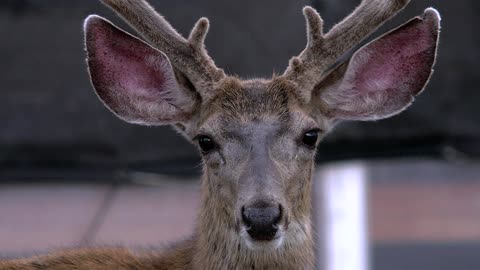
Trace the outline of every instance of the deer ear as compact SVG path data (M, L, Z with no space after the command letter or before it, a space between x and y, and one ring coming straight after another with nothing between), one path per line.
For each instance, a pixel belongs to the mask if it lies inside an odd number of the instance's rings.
M356 120L375 120L392 116L400 112L410 105L414 99L424 88L430 77L435 60L440 26L440 18L437 11L431 8L426 10L423 17L417 17L403 25L361 48L353 55L349 62L342 65L328 75L314 91L313 100L320 101L328 116L335 119Z
M93 15L87 18L84 26L88 66L92 83L98 96L111 111L120 118L128 122L147 125L162 125L186 121L193 110L196 100L194 93L190 93L177 83L173 69L167 56L144 42L128 34L101 17Z

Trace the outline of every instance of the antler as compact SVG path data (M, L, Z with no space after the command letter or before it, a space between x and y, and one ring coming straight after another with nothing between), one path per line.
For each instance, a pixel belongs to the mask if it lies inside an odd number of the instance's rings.
M301 89L312 90L314 86L320 82L324 74L337 60L341 56L378 28L386 21L400 11L411 0L363 0L359 6L348 16L342 21L336 25L326 34L323 33L323 20L316 10L309 6L305 7L303 11L307 24L307 36L308 40L307 45L300 55L292 58L288 67L283 75L287 79L294 81L299 85Z
M183 37L159 14L144 0L102 0L102 2L115 11L127 22L141 34L151 45L165 53L170 59L174 67L189 79L203 98L212 94L205 91L209 89L217 82L224 78L225 74L223 70L216 67L215 63L208 55L204 46L204 41L209 28L209 22L207 18L200 18L192 30L188 40Z

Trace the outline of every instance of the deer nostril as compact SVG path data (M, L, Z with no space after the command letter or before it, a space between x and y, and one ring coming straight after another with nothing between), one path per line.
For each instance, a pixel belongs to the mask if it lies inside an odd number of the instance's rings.
M251 225L251 221L250 217L246 215L245 207L243 206L241 210L242 220L244 224L248 227L252 226Z
M274 221L275 226L279 226L278 225L280 222L283 216L283 208L279 203L278 208L278 214L275 220Z
M242 207L241 212L243 222L246 227L247 231L252 238L256 240L264 240L262 241L272 240L275 236L278 229L278 225L282 218L283 210L281 205L273 206L270 204L260 202L246 207Z

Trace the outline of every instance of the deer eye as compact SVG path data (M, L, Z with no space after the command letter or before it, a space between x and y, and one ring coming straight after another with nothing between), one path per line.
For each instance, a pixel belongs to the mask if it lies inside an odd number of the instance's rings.
M316 145L318 138L318 137L320 130L318 129L314 129L307 131L303 136L302 141L306 146L313 147Z
M216 148L216 144L212 138L208 136L204 135L200 135L197 137L198 143L199 145L203 154L206 154L210 152Z

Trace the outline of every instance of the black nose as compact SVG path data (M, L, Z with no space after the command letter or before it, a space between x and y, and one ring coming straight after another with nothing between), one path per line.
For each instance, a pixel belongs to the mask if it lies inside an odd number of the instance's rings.
M246 225L248 234L255 240L262 241L268 241L272 240L275 236L278 229L278 225L281 220L282 216L282 207L279 205L274 205L264 202L257 202L251 205L242 207L242 218L245 225Z

